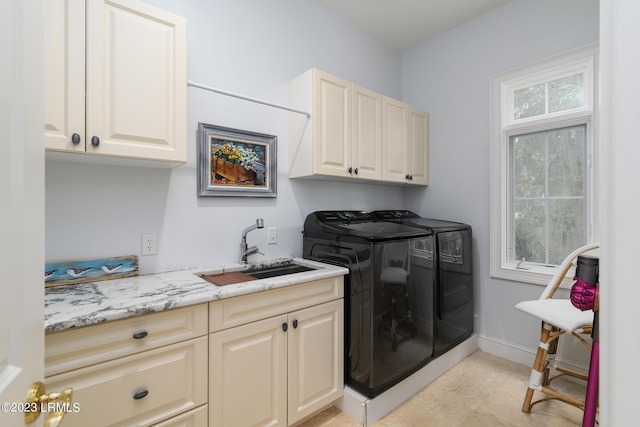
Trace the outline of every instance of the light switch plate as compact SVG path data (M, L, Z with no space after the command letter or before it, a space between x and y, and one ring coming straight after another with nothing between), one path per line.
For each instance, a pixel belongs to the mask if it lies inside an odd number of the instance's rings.
M277 244L277 228L275 227L269 227L268 230L268 244Z

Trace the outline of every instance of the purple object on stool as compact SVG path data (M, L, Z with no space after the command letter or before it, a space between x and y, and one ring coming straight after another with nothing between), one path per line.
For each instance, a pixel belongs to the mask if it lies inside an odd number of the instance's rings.
M582 311L593 310L597 296L597 286L594 284L588 283L581 279L575 277L576 282L571 289L570 296L571 301L574 306Z

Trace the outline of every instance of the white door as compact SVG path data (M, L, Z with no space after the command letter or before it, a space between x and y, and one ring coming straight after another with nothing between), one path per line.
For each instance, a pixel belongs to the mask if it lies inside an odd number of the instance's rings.
M9 0L0 2L0 116L0 275L0 402L5 403L0 411L0 426L24 426L24 413L10 412L24 402L30 384L44 379L43 335L44 289L43 279L44 257L44 151L43 142L44 108L43 74L44 44L43 27L44 1ZM43 425L41 417L32 425Z

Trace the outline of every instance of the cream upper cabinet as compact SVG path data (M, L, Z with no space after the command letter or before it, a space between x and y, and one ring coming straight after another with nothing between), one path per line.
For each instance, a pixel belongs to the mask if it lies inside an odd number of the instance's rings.
M68 2L64 0L47 0L45 4L46 10L45 29L45 106L45 149L84 152L85 118L85 1Z
M290 82L289 100L291 105L313 112L311 120L300 114L290 115L290 177L300 177L319 175L345 177L350 176L348 170L351 165L352 123L352 85L347 81L316 69L312 69Z
M298 113L291 113L289 117L289 178L310 178L346 180L357 179L378 182L426 185L427 164L418 164L426 158L428 147L426 131L411 128L413 108L404 103L381 95L377 93L316 69L312 69L289 82L289 102L292 107L312 113L310 118Z
M383 154L383 179L387 181L400 182L417 185L428 185L428 114L397 100L383 97L383 136L382 140Z
M67 2L62 0L47 0L48 15L52 18L47 20L45 98L45 146L47 150L182 163L186 161L186 71L187 67L186 20L136 0L100 0Z
M368 179L382 179L382 148L381 144L382 132L382 118L381 114L382 102L382 97L380 94L359 86L353 84L353 104L352 161L353 175L357 177Z
M410 106L408 114L409 129L408 138L408 166L407 171L410 178L409 180L412 184L423 185L428 185L428 114Z
M402 182L406 182L406 167L408 160L408 105L402 102L387 97L383 97L382 117L383 125L382 145L383 147L383 179L387 181Z

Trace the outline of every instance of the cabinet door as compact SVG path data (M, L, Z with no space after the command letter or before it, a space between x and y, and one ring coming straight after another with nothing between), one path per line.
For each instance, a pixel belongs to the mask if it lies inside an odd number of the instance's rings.
M377 93L361 87L353 85L353 117L352 158L353 176L368 179L382 179L381 119L381 108L382 96Z
M338 300L308 308L289 314L288 359L289 364L288 385L288 421L289 425L296 422L338 399L343 395L344 350L343 335L343 300Z
M383 97L382 127L383 165L383 179L387 181L403 182L407 181L406 174L407 161L408 121L408 105L399 101L389 98Z
M287 322L286 314L210 334L209 403L210 410L209 422L212 427L259 426L286 426L287 406L286 394L287 332L283 331L282 325Z
M87 153L155 160L186 161L186 20L135 0L87 1L86 118ZM99 144L96 148L91 142L93 137L99 138Z
M45 39L45 82L45 148L51 150L84 152L85 128L85 14L84 1L47 0L44 24ZM80 139L76 145L72 142L72 134L77 134Z
M351 125L352 115L351 102L352 104L351 83L318 70L314 70L313 106L314 146L313 153L314 173L318 174L343 177L350 176L348 170L351 165L351 144L352 130Z
M410 182L414 184L424 185L428 185L428 114L412 107L409 110L409 154L408 159L409 165L408 169L411 177Z

